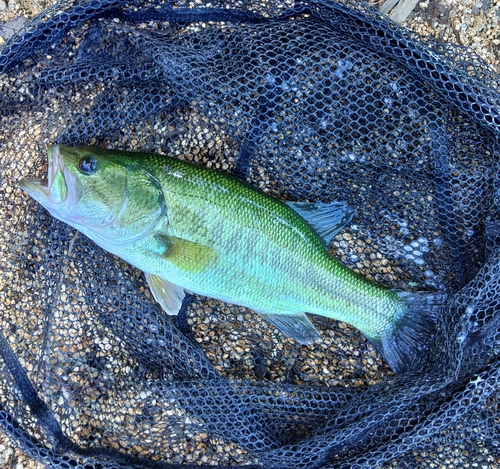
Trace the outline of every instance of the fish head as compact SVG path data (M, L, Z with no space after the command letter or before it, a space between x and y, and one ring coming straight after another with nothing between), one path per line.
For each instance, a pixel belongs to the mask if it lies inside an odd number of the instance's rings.
M48 168L47 177L42 179L24 178L20 183L22 189L49 211L54 217L76 228L110 251L110 245L118 245L133 242L148 234L164 211L164 200L161 187L141 164L125 156L122 152L83 146L73 147L62 145L50 145L48 149Z

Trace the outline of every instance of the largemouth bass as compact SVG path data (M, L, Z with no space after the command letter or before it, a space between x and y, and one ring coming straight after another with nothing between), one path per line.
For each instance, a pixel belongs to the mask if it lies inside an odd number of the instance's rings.
M168 314L177 314L186 291L250 308L263 315L282 332L303 344L311 344L322 339L305 312L347 322L361 331L381 353L395 372L402 372L412 364L420 348L432 333L434 301L432 295L402 293L381 287L361 278L329 255L325 246L350 217L345 203L293 203L277 200L227 174L158 154L126 152L89 147L72 147L57 145L48 147L48 174L46 179L23 179L20 186L57 218L79 230L104 249L118 256L144 272L154 297Z

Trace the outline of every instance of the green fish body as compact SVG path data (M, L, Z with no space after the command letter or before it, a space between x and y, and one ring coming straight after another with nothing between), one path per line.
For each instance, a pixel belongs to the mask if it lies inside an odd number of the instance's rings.
M144 271L154 296L168 314L177 314L186 291L251 308L264 316L287 335L304 344L311 344L321 339L305 312L345 321L360 330L382 353L395 372L404 371L434 324L430 315L433 305L429 296L403 294L380 287L359 277L329 255L325 246L349 216L345 205L337 202L330 204L287 203L273 198L227 174L158 154L125 152L88 147L70 147L58 145L49 147L48 179L22 179L21 186L54 216L79 230L105 249Z

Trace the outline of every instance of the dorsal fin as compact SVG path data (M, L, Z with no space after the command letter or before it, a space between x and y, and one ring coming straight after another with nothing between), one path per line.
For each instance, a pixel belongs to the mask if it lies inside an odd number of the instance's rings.
M352 219L353 215L346 202L337 201L327 203L315 202L311 203L303 202L285 202L289 206L308 222L328 246L335 235Z

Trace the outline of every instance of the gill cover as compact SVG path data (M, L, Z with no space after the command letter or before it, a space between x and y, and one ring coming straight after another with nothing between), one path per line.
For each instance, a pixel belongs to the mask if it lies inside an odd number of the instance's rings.
M157 220L165 211L165 204L162 190L158 182L140 163L121 151L103 150L98 148L85 146L71 147L60 145L59 150L61 160L67 169L78 180L80 196L74 207L74 213L78 216L80 223L86 226L86 233L97 241L96 237L117 244L127 244L142 238L152 230Z

